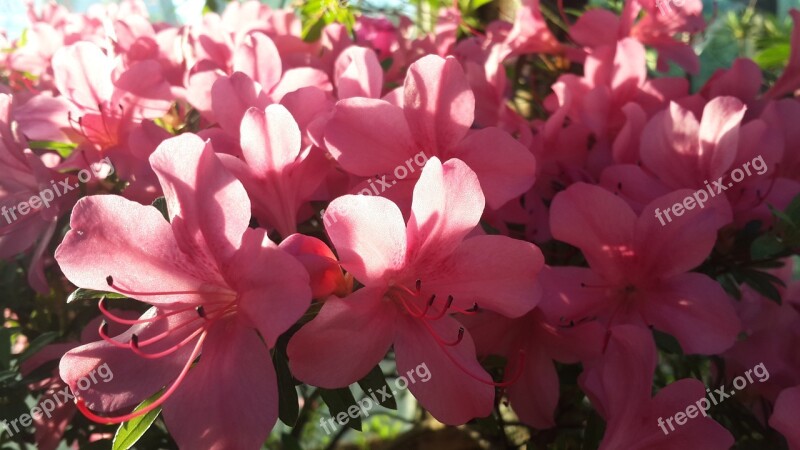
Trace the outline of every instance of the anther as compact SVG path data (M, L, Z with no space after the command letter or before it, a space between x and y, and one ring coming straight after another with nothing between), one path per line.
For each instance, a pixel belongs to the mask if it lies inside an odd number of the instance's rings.
M110 274L108 277L107 275L106 281L109 286L113 286L113 278Z
M203 306L201 305L196 307L196 311L199 316L199 317L204 318L206 317L206 314Z
M130 339L130 343L131 347L135 348L139 348L139 342L138 335L136 334L132 334Z

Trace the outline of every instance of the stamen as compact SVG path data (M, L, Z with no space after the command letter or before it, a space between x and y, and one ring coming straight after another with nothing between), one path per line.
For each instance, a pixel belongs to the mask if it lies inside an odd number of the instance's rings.
M122 348L126 348L129 346L121 342L115 340L108 336L108 323L104 320L103 320L98 330L98 333L103 340L117 347Z
M106 279L108 285L118 292L129 296L133 298L137 297L146 296L178 295L205 295L209 294L230 297L235 297L236 295L232 293L222 292L212 292L190 291L166 291L144 292L131 291L116 283L110 274Z
M117 424L128 421L146 414L159 407L172 395L183 380L199 354L204 341L207 336L207 332L203 332L180 374L167 391L152 403L138 411L120 416L112 417L106 417L100 416L89 410L82 398L76 398L76 407L89 419L98 423L107 424Z
M434 317L429 318L429 320L437 320L442 318L447 312L451 307L454 299L452 295L449 295L446 303L439 313Z
M206 317L206 315L204 307L201 305L196 307L196 311L199 316L199 317L204 318Z
M196 330L179 343L160 352L156 353L146 353L141 350L138 345L134 346L132 339L131 343L131 348L132 352L141 357L148 359L157 359L171 354L180 349L190 342L206 329L202 327Z
M108 310L106 305L107 299L104 295L100 300L98 306L104 316L109 319L120 324L127 325L133 325L151 323L179 314L192 309L192 307L183 308L166 313L159 313L153 317L145 319L124 319L114 314Z

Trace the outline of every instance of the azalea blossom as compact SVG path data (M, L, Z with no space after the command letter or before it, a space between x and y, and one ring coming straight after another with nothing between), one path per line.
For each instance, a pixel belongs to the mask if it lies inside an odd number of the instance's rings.
M180 445L191 448L254 448L264 441L277 418L277 389L268 347L305 312L311 297L308 274L298 261L281 250L267 238L264 230L249 229L250 203L242 185L228 172L206 143L195 136L187 135L165 141L149 158L165 192L169 213L169 223L156 208L141 205L117 196L95 196L82 199L73 212L70 231L55 255L66 276L79 287L116 292L152 305L138 320L126 320L111 314L102 300L99 306L109 320L132 326L124 333L111 337L105 324L99 329L103 340L70 350L61 361L61 377L76 391L74 383L103 362L114 368L114 380L82 393L77 406L88 417L102 423L122 423L160 406L171 432ZM134 413L111 416L105 414L124 412L163 389L159 399Z

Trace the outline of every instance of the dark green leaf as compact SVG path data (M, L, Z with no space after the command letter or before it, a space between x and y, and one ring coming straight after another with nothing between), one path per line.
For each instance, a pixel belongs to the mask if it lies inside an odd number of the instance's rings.
M381 392L390 393L390 397L381 403L381 406L389 409L396 410L397 406L396 401L389 388L384 375L379 365L376 365L365 377L357 382L366 395L370 395L372 392L376 393ZM377 394L378 397L383 395Z
M5 371L0 371L0 383L2 383L10 379L11 379L15 378L18 374L18 372L14 370L3 370Z
M655 329L652 329L653 336L656 344L659 349L667 353L679 355L683 355L682 349L679 343L676 338L669 334L660 331Z
M151 206L153 206L159 210L165 219L169 222L169 214L165 197L159 197L152 202Z
M783 281L776 277L767 273L753 270L747 270L743 272L744 278L743 282L763 296L779 304L783 303L781 297L776 285L784 285Z
M129 450L140 439L153 423L161 412L161 408L158 407L146 413L127 422L122 423L115 433L112 446L112 450ZM157 400L162 395L161 391L142 402L134 411L140 411Z
M8 369L10 366L11 348L12 344L11 339L13 333L10 329L6 328L0 328L0 368L4 369Z
M384 71L388 71L391 67L392 66L394 61L393 58L390 57L380 62L381 66Z
M331 416L335 419L343 413L347 418L342 417L342 422L347 421L346 426L358 431L362 431L361 416L356 417L355 419L348 415L347 410L353 406L358 407L357 403L352 393L349 388L341 388L336 390L320 389L320 393L323 400L327 405L330 411Z
M273 360L276 370L279 395L279 417L281 421L289 427L293 427L297 420L299 413L298 397L294 379L289 369L285 349L279 346L276 349L273 355Z
M767 233L758 237L752 242L750 250L751 258L757 260L768 259L778 254L784 250L784 246L777 236L771 233Z
M303 450L299 442L295 437L288 433L283 433L281 436L281 442L283 450Z
M739 287L739 284L733 274L727 273L717 276L717 280L726 292L737 300L741 300L741 291Z

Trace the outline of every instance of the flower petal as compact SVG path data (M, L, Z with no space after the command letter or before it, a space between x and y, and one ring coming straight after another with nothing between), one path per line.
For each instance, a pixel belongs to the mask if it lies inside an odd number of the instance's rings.
M287 348L287 353L291 370L296 377L306 383L323 388L336 388L348 386L362 378L382 360L394 340L398 312L393 304L382 301L383 290L366 287L343 299L332 298L324 302L320 313L310 322L301 328L291 339Z

